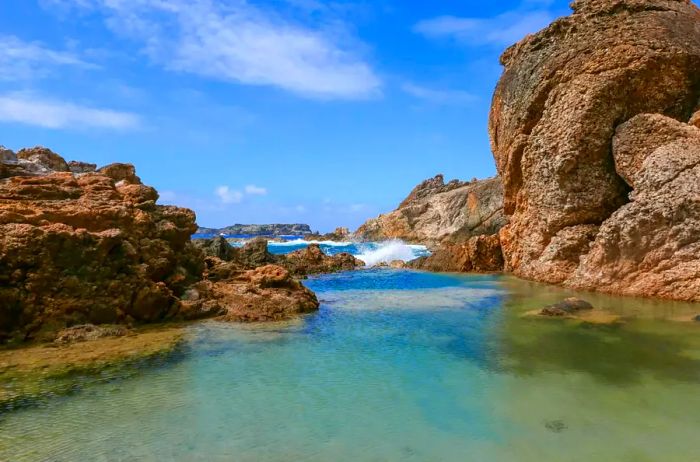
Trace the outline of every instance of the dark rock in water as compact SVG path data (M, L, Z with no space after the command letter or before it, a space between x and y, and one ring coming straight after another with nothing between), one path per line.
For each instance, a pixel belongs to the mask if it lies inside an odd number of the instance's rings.
M697 315L692 319L696 322L700 322L700 314L698 315Z
M558 317L563 316L572 315L580 311L590 310L594 309L592 305L584 300L572 297L551 305L547 306L541 310L540 315Z
M324 234L314 233L303 236L306 241L331 241L340 242L349 240L351 238L351 234L349 229L345 227L337 227L333 232Z
M284 260L279 263L289 269L293 274L298 275L328 273L351 270L366 264L349 253L342 253L332 256L326 255L320 248L318 244L310 244L307 248L298 250L285 256Z
M238 258L239 258L239 262L247 268L254 268L265 265L277 263L280 260L279 256L271 254L268 249L268 241L264 238L258 237L245 244L240 250Z
M568 428L566 424L561 420L553 420L551 421L546 421L544 424L547 429L551 431L556 433L560 433L567 429Z
M71 161L67 164L70 171L75 174L88 173L95 172L97 168L96 164L78 161Z
M105 337L115 337L127 335L129 331L126 327L117 325L108 325L98 326L91 324L84 324L67 328L62 330L58 333L54 342L57 344L67 344L92 340Z

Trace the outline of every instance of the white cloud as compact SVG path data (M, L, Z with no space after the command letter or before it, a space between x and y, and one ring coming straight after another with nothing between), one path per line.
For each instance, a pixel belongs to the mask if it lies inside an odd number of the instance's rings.
M464 91L458 90L434 89L410 83L405 83L402 87L403 91L417 98L434 104L445 105L463 105L472 103L478 99L475 95Z
M10 93L0 96L0 121L19 123L54 129L98 128L121 129L130 129L135 128L141 123L138 115L109 109L95 108L64 101L49 99L43 99L34 95L22 93Z
M23 80L47 76L56 67L72 66L83 68L93 68L97 66L84 61L76 54L66 51L59 51L48 48L38 42L26 42L14 36L0 36L0 80Z
M528 34L536 32L544 28L555 19L554 14L547 10L518 10L508 12L489 18L478 18L447 16L442 16L422 21L415 25L414 31L430 38L446 38L455 40L463 44L475 46L480 45L490 45L507 46L517 42Z
M267 190L267 189L263 187L259 187L251 184L252 185L247 185L244 189L245 193L249 195L266 195L268 191Z
M155 62L170 70L190 73L219 80L252 85L274 86L297 94L316 98L357 99L371 97L380 92L381 82L369 64L362 59L357 49L363 47L339 31L336 22L333 29L317 30L286 20L241 1L185 0L92 0L90 6L106 13L108 26L120 35L141 41L145 53ZM72 0L75 6L85 6L86 0Z
M243 193L237 190L233 190L228 186L220 186L216 188L215 193L220 199L222 203L227 204L240 203L243 198Z

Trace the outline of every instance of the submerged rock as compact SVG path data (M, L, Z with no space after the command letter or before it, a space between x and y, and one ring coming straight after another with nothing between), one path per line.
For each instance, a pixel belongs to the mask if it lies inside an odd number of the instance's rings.
M581 311L592 310L593 306L584 300L572 297L557 303L547 306L540 311L540 314L544 316L551 316L556 317L573 315Z
M578 0L573 3L574 14L557 20L539 33L529 36L503 54L504 73L495 92L490 117L492 148L504 188L504 208L511 222L499 232L507 270L523 278L615 293L700 301L700 146L695 114L700 100L700 10L687 0Z

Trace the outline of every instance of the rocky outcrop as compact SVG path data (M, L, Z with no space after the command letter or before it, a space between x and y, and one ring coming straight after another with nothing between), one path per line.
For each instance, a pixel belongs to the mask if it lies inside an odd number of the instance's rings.
M44 338L67 326L82 324L149 322L167 319L176 314L178 297L187 286L200 278L203 267L202 256L189 244L189 237L196 229L194 213L186 209L155 205L158 195L154 189L139 183L120 183L103 173L71 174L61 157L45 148L19 151L17 158L37 165L16 172L27 176L13 176L0 181L0 340ZM61 172L49 172L52 167L60 168ZM38 171L49 171L39 176Z
M441 174L417 186L401 204L397 210L368 221L355 232L355 237L362 240L376 241L390 239L400 239L410 242L429 244L436 244L446 240L457 242L465 241L473 236L496 233L504 224L502 186L498 178L466 182L452 181L446 184Z
M16 157L4 150L0 170L0 343L56 339L61 343L91 339L122 332L123 328L103 327L111 324L126 325L219 316L227 320L275 320L314 309L319 306L313 294L290 276L286 269L266 264L278 258L268 253L266 240L256 241L241 249L233 249L223 240L198 248L189 239L197 229L194 213L188 209L157 205L158 193L152 188L142 184L132 165L112 164L97 170L90 164L64 161L61 156L45 148L20 150ZM228 264L221 258L237 261Z
M314 293L305 287L284 268L276 265L267 265L250 270L242 270L234 264L210 257L207 261L208 268L203 281L192 286L183 299L181 312L184 319L194 319L215 316L224 321L249 322L281 321L302 314L312 312L318 309L319 303Z
M407 263L406 266L411 268L437 272L466 272L487 273L503 271L504 263L498 234L475 236L462 243L444 243L429 256L420 258Z
M307 247L293 252L284 256L284 260L281 264L287 268L293 275L302 275L339 272L353 270L366 264L349 253L341 253L331 256L325 254L321 249L318 244L311 244Z
M302 236L313 233L308 224L278 224L256 225L236 224L222 228L208 228L200 227L196 232L200 234L213 234L236 235L271 237L284 236Z
M576 0L572 5L575 12L507 50L501 58L505 69L494 96L490 119L492 148L504 187L504 208L511 222L499 232L507 269L524 278L610 292L700 301L700 208L697 128L691 125L700 97L700 10L687 0Z
M216 258L228 263L228 266L221 266L215 271L247 270L270 264L285 267L293 276L304 276L312 274L330 273L355 269L365 264L348 253L342 253L331 256L325 254L318 244L310 244L305 248L283 255L274 255L269 252L266 238L256 238L239 248L231 246L224 237L218 236L213 239L197 239L193 241L194 245L202 250L207 256Z

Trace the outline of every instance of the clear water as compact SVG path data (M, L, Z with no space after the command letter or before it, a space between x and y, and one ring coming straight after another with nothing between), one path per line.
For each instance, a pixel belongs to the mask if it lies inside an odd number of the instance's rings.
M385 269L322 276L306 281L322 301L321 311L294 322L273 325L231 325L209 322L193 326L183 356L162 368L142 370L130 378L89 387L70 397L56 398L41 406L14 411L0 416L0 460L19 461L479 461L700 461L700 396L700 327L664 320L698 310L697 306L675 303L658 303L585 294L597 306L634 318L618 327L578 325L574 323L521 318L522 313L570 294L566 291L498 276L441 275Z

